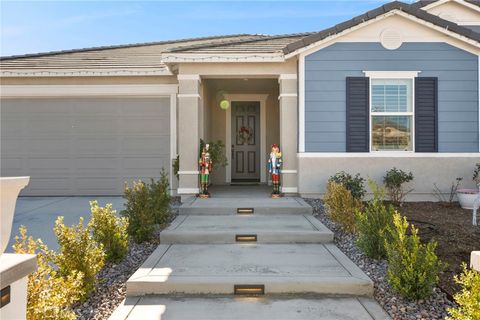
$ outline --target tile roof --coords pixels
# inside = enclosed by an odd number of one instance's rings
[[[161,54],[167,50],[180,46],[204,44],[214,44],[232,40],[239,41],[245,39],[265,38],[265,35],[236,34],[238,35],[231,35],[199,38],[185,39],[170,41],[143,43],[124,45],[99,47],[60,51],[4,57],[0,57],[0,68],[5,69],[91,69],[99,68],[103,69],[124,68],[165,68],[165,66],[161,61]]]
[[[428,13],[420,8],[438,0],[421,0],[413,4],[408,4],[398,1],[391,2],[351,19],[319,32],[302,33],[271,36],[267,35],[243,34],[166,41],[80,49],[5,57],[0,57],[0,68],[7,70],[62,70],[73,69],[77,70],[100,69],[139,69],[154,68],[158,70],[167,68],[162,62],[162,54],[189,53],[209,54],[214,53],[220,54],[241,53],[270,53],[289,54],[297,50],[375,18],[393,10],[399,10],[440,27],[447,29],[472,40],[480,42],[480,33]],[[464,0],[477,5],[480,5],[480,0]]]

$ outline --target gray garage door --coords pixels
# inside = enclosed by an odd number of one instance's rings
[[[158,177],[162,167],[168,170],[170,166],[170,141],[169,98],[74,98],[40,99],[6,99],[1,102],[1,176],[31,176],[30,184],[21,195],[122,195],[124,182],[140,178]]]

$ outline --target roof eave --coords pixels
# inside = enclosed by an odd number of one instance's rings
[[[99,76],[104,77],[129,76],[170,76],[175,74],[167,67],[163,67],[161,68],[132,68],[98,69],[39,69],[1,68],[0,73],[0,77],[67,77],[95,77]]]

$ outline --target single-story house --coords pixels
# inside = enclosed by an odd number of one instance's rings
[[[465,187],[470,186],[473,167],[480,159],[479,65],[480,55],[480,0],[436,0],[407,4],[395,1],[322,31],[313,33],[278,35],[243,34],[51,52],[1,58],[1,176],[31,176],[31,182],[22,195],[122,195],[124,181],[159,176],[160,168],[168,169],[174,192],[185,198],[198,193],[198,160],[200,139],[225,142],[228,166],[216,168],[212,179],[215,184],[249,181],[268,183],[267,158],[271,144],[278,143],[283,153],[282,192],[311,196],[322,196],[328,177],[341,170],[380,180],[386,171],[394,166],[415,173],[410,200],[436,200],[432,195],[433,183],[446,190],[457,177],[464,177]],[[179,158],[179,181],[170,169],[178,154]],[[221,109],[219,102],[224,99],[230,102],[228,108]]]

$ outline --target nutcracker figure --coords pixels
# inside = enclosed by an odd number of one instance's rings
[[[282,155],[279,148],[277,144],[272,144],[271,151],[268,162],[269,172],[271,174],[271,178],[273,186],[272,198],[278,198],[281,196],[280,187],[280,177],[282,161]]]
[[[209,151],[209,144],[206,144],[203,149],[201,155],[201,157],[199,161],[200,173],[200,197],[203,198],[209,198],[210,196],[208,191],[209,181],[209,176],[212,171],[213,167],[212,162]]]

